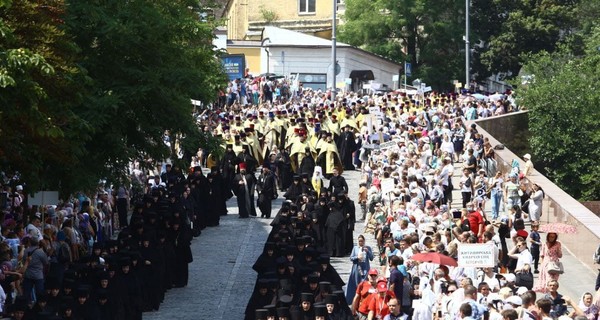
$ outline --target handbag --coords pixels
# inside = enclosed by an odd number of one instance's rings
[[[550,261],[548,264],[548,270],[547,268],[548,273],[555,274],[563,274],[564,272],[564,268],[562,262],[556,261]]]
[[[515,285],[525,287],[530,290],[533,288],[534,281],[533,274],[530,272],[520,272],[516,274],[516,280]]]
[[[529,213],[529,207],[530,199],[528,199],[522,204],[521,209],[522,211],[526,213]]]

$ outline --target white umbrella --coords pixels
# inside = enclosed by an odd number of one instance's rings
[[[506,97],[503,94],[497,93],[495,94],[494,94],[490,96],[489,97],[490,100],[493,101],[503,100]]]
[[[484,100],[486,101],[490,98],[482,94],[476,93],[474,94],[471,95],[471,96],[478,100]]]

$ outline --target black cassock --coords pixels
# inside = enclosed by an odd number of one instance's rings
[[[327,205],[322,206],[319,204],[314,206],[314,210],[311,212],[313,221],[316,220],[316,223],[313,223],[313,227],[317,235],[316,241],[319,246],[325,246],[325,223],[329,213],[329,209]]]
[[[236,155],[233,151],[226,151],[221,162],[220,167],[220,171],[222,172],[225,189],[223,194],[227,200],[232,197],[230,186],[233,179],[235,175],[235,166],[238,164],[239,160]]]
[[[285,194],[284,193],[284,198],[293,202],[294,203],[296,203],[303,193],[304,193],[308,192],[308,188],[300,181],[292,183],[289,187]]]
[[[339,195],[342,191],[347,193],[349,189],[346,181],[344,177],[339,175],[331,177],[329,187],[329,191],[335,196]]]
[[[283,191],[288,189],[288,188],[292,183],[292,178],[293,174],[291,164],[291,160],[287,151],[283,149],[277,156],[275,162],[277,169],[280,189]]]
[[[218,226],[220,222],[220,216],[227,214],[225,200],[223,193],[224,192],[223,181],[218,173],[210,173],[208,179],[207,188],[207,192],[208,200],[205,204],[205,209],[207,217],[207,226],[211,227],[214,226]]]
[[[344,201],[345,213],[350,215],[346,218],[346,222],[345,245],[345,252],[348,256],[351,254],[353,247],[353,240],[354,238],[353,233],[356,220],[355,210],[355,206],[353,201],[348,199]]]
[[[271,218],[272,200],[277,197],[276,183],[274,174],[270,171],[269,173],[260,175],[257,183],[258,199],[257,203],[259,208],[261,212],[261,217]]]
[[[340,147],[339,151],[342,163],[344,170],[354,170],[355,168],[353,164],[353,159],[352,155],[354,151],[356,151],[357,146],[355,140],[354,135],[352,131],[344,131],[340,137]]]
[[[298,173],[301,174],[308,174],[310,178],[311,175],[312,176],[315,166],[316,166],[315,161],[313,157],[309,152],[302,160],[299,166]]]
[[[235,176],[232,185],[232,189],[236,195],[240,218],[247,218],[251,215],[256,217],[256,210],[255,206],[254,195],[256,184],[256,179],[254,175],[249,173],[243,174],[240,173]],[[245,183],[243,182],[245,177]]]
[[[192,233],[188,226],[180,225],[177,230],[173,229],[170,231],[169,238],[174,246],[175,255],[175,259],[173,262],[173,283],[174,287],[184,287],[188,285],[189,267],[189,263],[193,262],[193,258],[191,248]]]
[[[333,256],[340,257],[345,255],[345,232],[344,227],[346,226],[343,205],[337,203],[329,203],[330,211],[325,223],[326,231],[326,247],[329,256]]]

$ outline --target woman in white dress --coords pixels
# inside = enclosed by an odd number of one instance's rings
[[[542,202],[545,195],[543,190],[537,184],[533,184],[533,190],[530,196],[529,203],[529,219],[532,221],[539,221],[541,217],[542,209]]]

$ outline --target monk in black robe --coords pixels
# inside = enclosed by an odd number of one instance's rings
[[[328,189],[333,195],[337,195],[341,193],[342,192],[348,192],[348,185],[344,177],[340,175],[339,176],[339,172],[336,167],[333,170],[333,175],[330,180],[329,188]]]
[[[220,225],[220,216],[227,213],[226,208],[226,201],[223,193],[224,191],[223,182],[217,170],[213,170],[207,177],[207,184],[206,191],[208,200],[204,204],[206,214],[207,218],[207,227],[214,227]]]
[[[345,252],[345,247],[344,242],[345,238],[343,232],[343,225],[345,220],[343,206],[337,202],[330,202],[329,205],[330,212],[325,223],[326,231],[326,246],[329,256],[343,256]]]
[[[306,148],[305,151],[305,155],[302,159],[301,163],[299,164],[299,168],[298,173],[303,174],[312,175],[316,164],[312,154],[310,148]]]
[[[191,231],[188,226],[184,224],[177,218],[173,218],[171,225],[172,228],[170,234],[169,241],[174,244],[175,260],[172,262],[173,266],[173,287],[184,287],[188,285],[189,269],[189,265],[193,260],[191,249],[191,244],[192,236]]]
[[[277,264],[276,263],[275,247],[275,243],[271,242],[266,242],[263,253],[258,257],[256,262],[251,268],[256,271],[259,275],[268,272],[275,272]]]
[[[277,169],[277,174],[279,181],[280,190],[284,191],[288,189],[292,182],[292,178],[293,174],[291,164],[291,160],[288,152],[283,148],[276,157],[275,161]]]
[[[340,140],[340,146],[339,151],[342,163],[344,170],[354,170],[355,168],[353,164],[353,154],[356,150],[357,145],[356,145],[353,129],[349,124],[343,129],[345,130],[341,133]]]
[[[249,173],[254,174],[258,165],[258,160],[253,156],[249,146],[246,144],[241,147],[243,151],[238,154],[238,158],[239,158],[241,162],[245,163],[246,167],[246,171]]]
[[[247,169],[246,164],[242,162],[239,165],[240,173],[236,175],[234,179],[232,184],[232,188],[237,198],[237,203],[239,211],[239,218],[247,218],[251,215],[256,217],[256,210],[255,206],[254,195],[256,183],[256,179],[254,175],[247,172],[246,169]]]
[[[301,178],[298,174],[293,177],[293,183],[288,189],[284,195],[285,200],[289,200],[293,203],[296,203],[301,196],[303,194],[307,192],[308,190],[304,184],[302,183]]]
[[[227,200],[232,197],[231,187],[231,183],[235,175],[235,167],[238,163],[237,164],[238,159],[233,149],[233,144],[227,144],[225,153],[222,160],[220,164],[220,170],[223,176],[225,190],[224,191],[224,195]]]
[[[261,212],[261,218],[270,218],[272,209],[272,200],[277,198],[276,181],[274,174],[273,174],[269,165],[263,166],[263,173],[259,176],[257,184],[258,198],[258,205]]]

